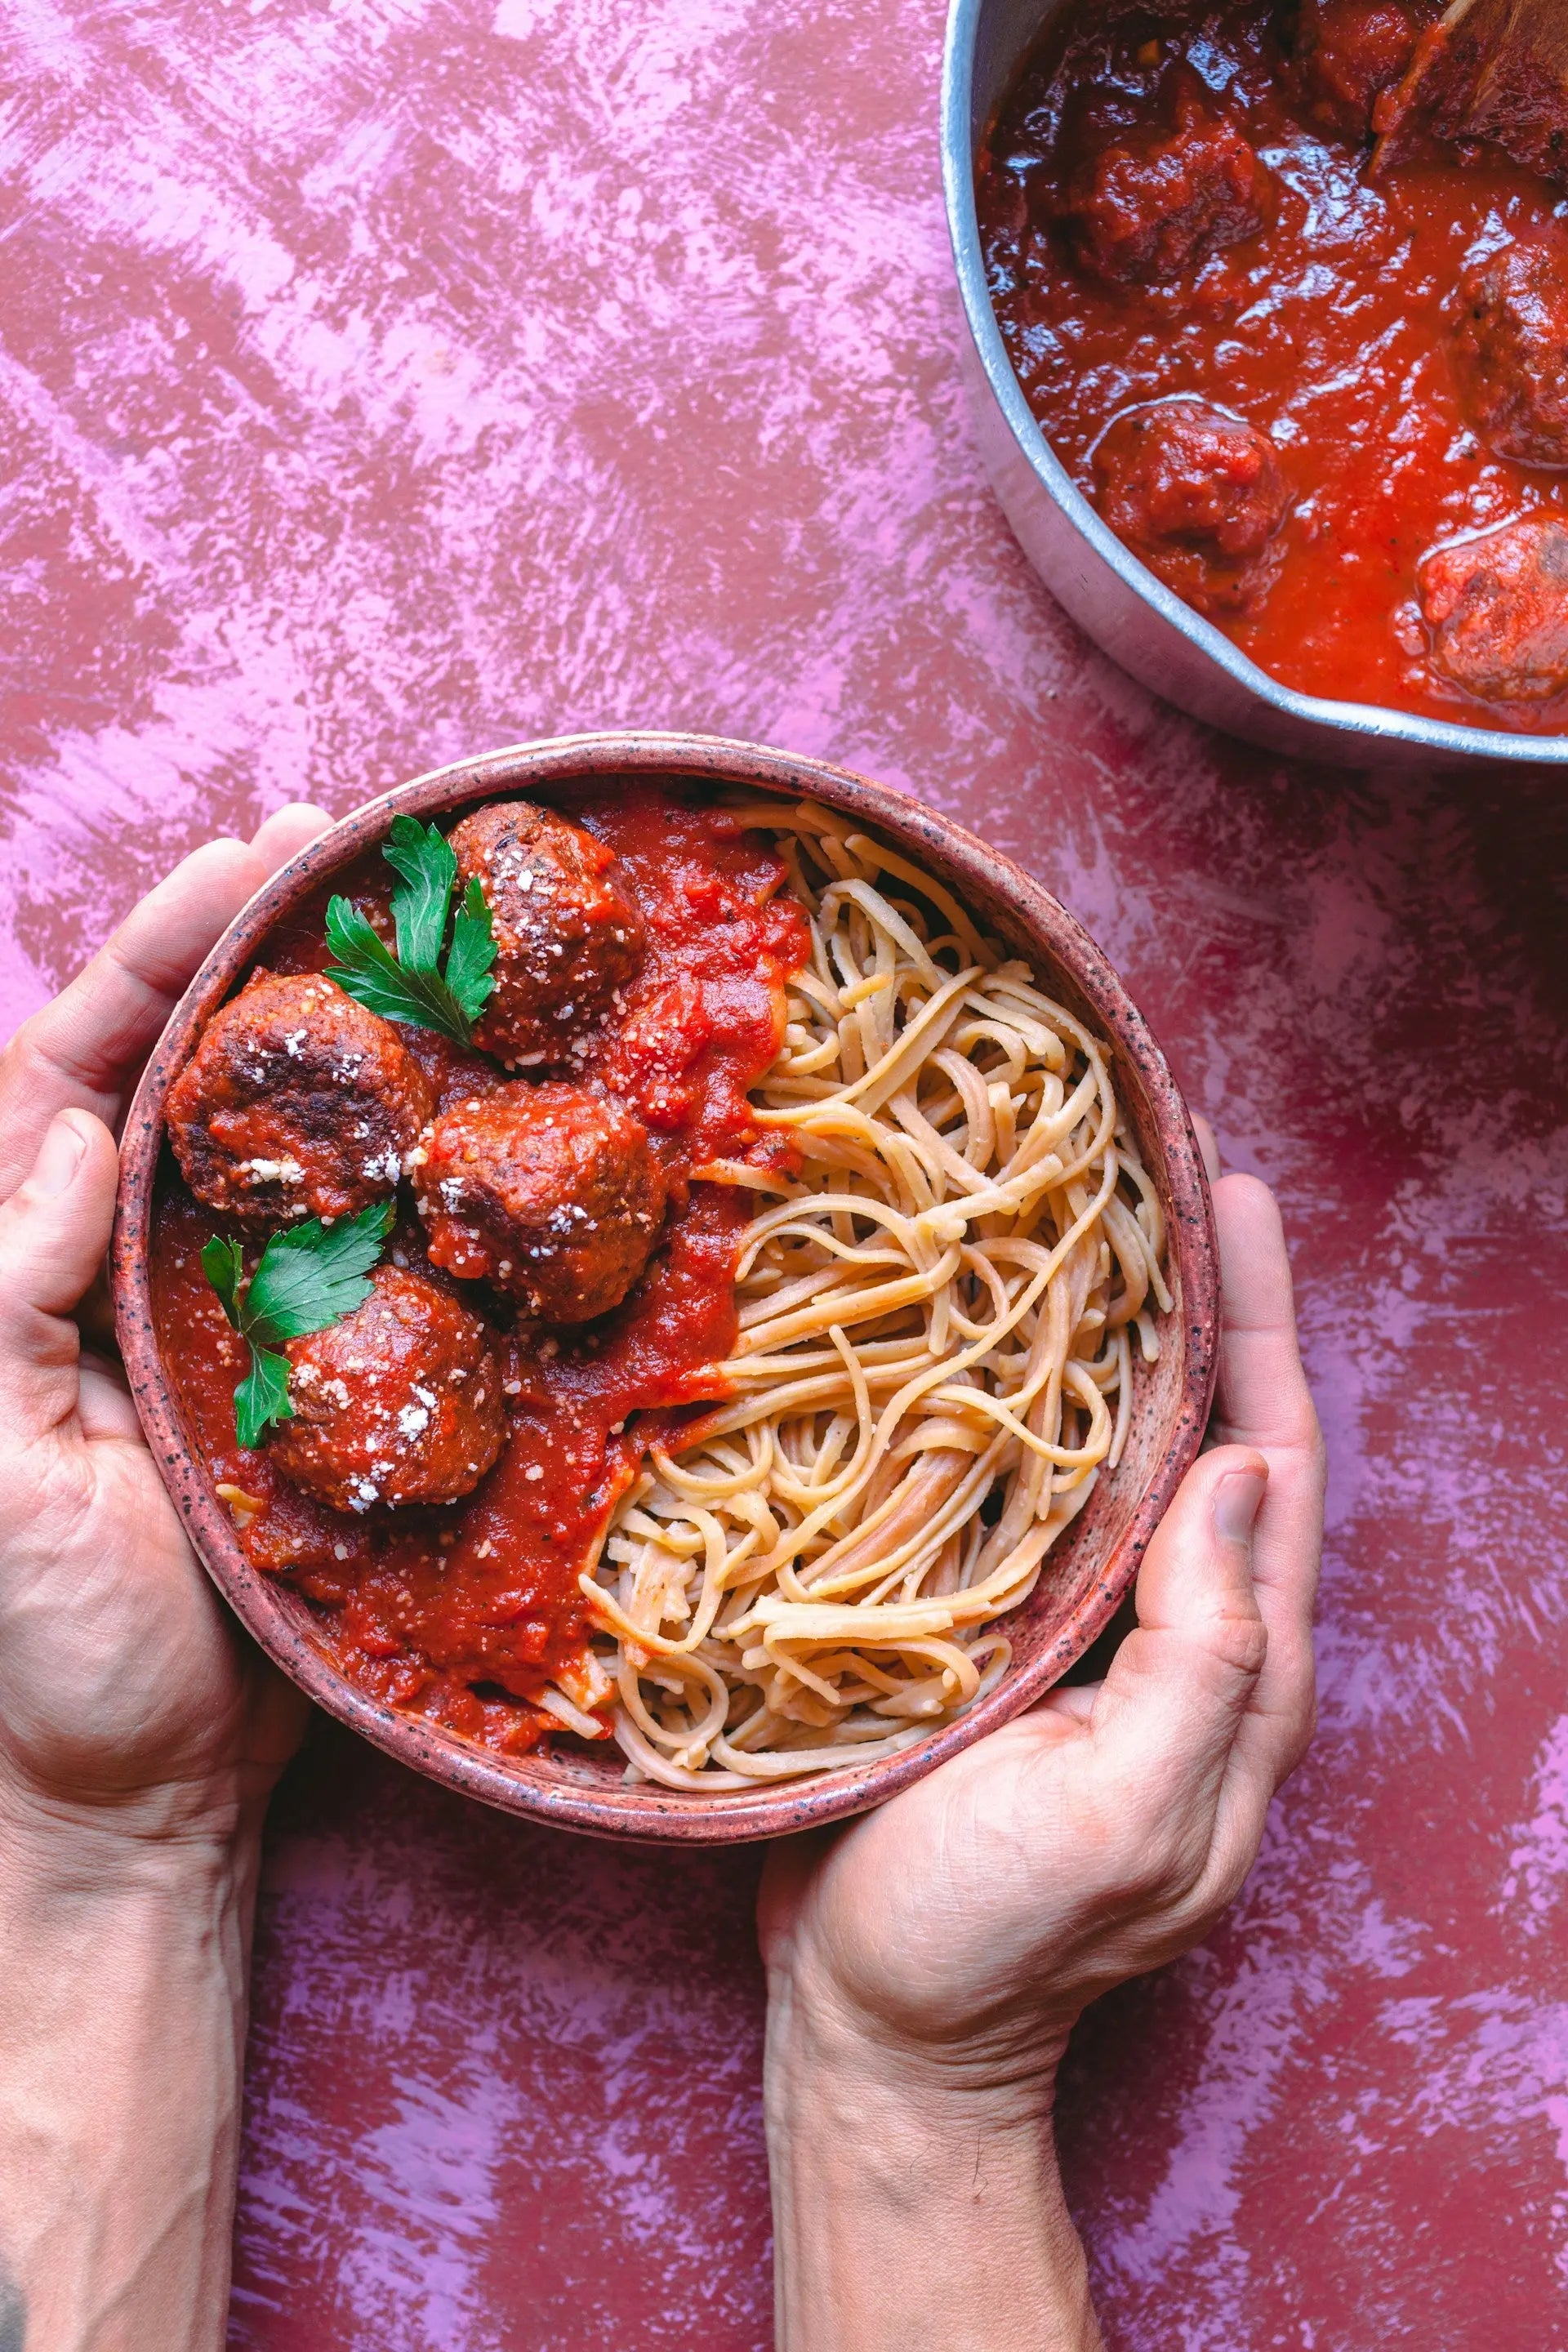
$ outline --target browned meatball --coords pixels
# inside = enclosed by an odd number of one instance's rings
[[[374,1507],[448,1503],[471,1491],[500,1454],[505,1432],[500,1379],[484,1322],[425,1276],[384,1264],[374,1276],[370,1294],[358,1309],[327,1329],[287,1343],[293,1419],[277,1426],[266,1442],[269,1457],[292,1482],[337,1510],[363,1512]]]
[[[1496,454],[1535,467],[1568,468],[1568,238],[1555,237],[1537,243],[1509,246],[1468,272],[1461,289],[1462,312],[1455,341],[1456,360],[1469,410],[1480,437]]]
[[[1211,111],[1194,75],[1184,70],[1174,80],[1170,100],[1154,121],[1116,131],[1092,149],[1070,177],[1066,205],[1070,238],[1079,259],[1099,276],[1120,284],[1167,284],[1190,274],[1215,253],[1256,235],[1273,216],[1276,194],[1271,173],[1237,127]]]
[[[493,971],[495,990],[475,1031],[475,1043],[511,1065],[549,1066],[566,1060],[575,1041],[599,1023],[642,963],[646,943],[642,919],[617,860],[595,837],[555,814],[521,801],[485,807],[461,822],[449,835],[463,887],[478,877],[489,909],[498,952]]]
[[[617,1306],[646,1265],[664,1213],[666,1181],[640,1122],[617,1100],[565,1083],[518,1084],[458,1105],[434,1122],[410,1160],[431,1261],[462,1278],[484,1278],[548,1322],[573,1323],[593,1318]]]
[[[1421,34],[1440,12],[1441,0],[1301,0],[1295,46],[1298,79],[1316,119],[1354,141],[1365,140],[1372,132],[1377,99],[1402,80],[1411,65]]]
[[[1431,633],[1433,663],[1440,673],[1467,692],[1487,702],[1541,702],[1568,691],[1568,526],[1552,517],[1534,516],[1429,556],[1420,569],[1421,610]]]
[[[396,1190],[404,1157],[432,1114],[432,1091],[394,1024],[361,1006],[321,973],[258,976],[216,1015],[168,1097],[167,1117],[174,1150],[191,1192],[207,1204],[252,1226],[352,1214]]]
[[[1290,504],[1273,445],[1258,428],[1194,399],[1180,399],[1131,410],[1111,424],[1094,454],[1100,510],[1112,530],[1184,599],[1206,613],[1237,612],[1258,604],[1271,583],[1270,547]]]

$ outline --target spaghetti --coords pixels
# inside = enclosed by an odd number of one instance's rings
[[[739,1788],[865,1762],[925,1738],[996,1683],[1011,1654],[999,1622],[1032,1592],[1048,1551],[1121,1454],[1134,1403],[1134,1355],[1157,1356],[1156,1313],[1169,1308],[1162,1208],[1115,1100],[1105,1046],[973,922],[943,887],[832,812],[768,804],[739,814],[775,842],[811,926],[811,958],[789,983],[784,1047],[753,1097],[759,1125],[787,1136],[796,1153],[795,1176],[723,1160],[699,1172],[762,1194],[738,1266],[739,1344],[721,1371],[727,1398],[677,1455],[659,1449],[618,1507],[582,1584],[617,1689],[613,1726],[631,1774],[684,1790]]]

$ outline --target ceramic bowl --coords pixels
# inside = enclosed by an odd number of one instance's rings
[[[1188,1114],[1160,1049],[1098,947],[1037,881],[954,824],[899,793],[804,758],[715,740],[642,732],[591,735],[516,748],[452,764],[389,793],[343,820],[281,870],[228,929],[182,999],[145,1070],[126,1123],[112,1260],[120,1342],[144,1430],[194,1544],[227,1602],[266,1653],[316,1704],[399,1760],[449,1788],[514,1813],[600,1836],[715,1843],[770,1837],[856,1813],[894,1794],[1028,1706],[1076,1661],[1106,1625],[1131,1582],[1150,1536],[1199,1447],[1212,1398],[1218,1323],[1216,1254],[1208,1191]],[[1005,1679],[963,1717],[885,1760],[796,1783],[704,1796],[623,1782],[620,1750],[601,1757],[562,1741],[554,1753],[507,1758],[379,1702],[345,1679],[326,1653],[305,1600],[248,1562],[191,1442],[159,1351],[151,1312],[148,1238],[163,1146],[164,1099],[205,1027],[279,922],[338,870],[381,842],[395,814],[442,817],[495,795],[569,794],[574,785],[632,776],[704,780],[792,800],[809,796],[854,815],[947,882],[984,928],[1006,940],[1113,1048],[1121,1098],[1168,1212],[1171,1313],[1158,1365],[1142,1377],[1127,1453],[1065,1536],[1030,1601],[1006,1621],[1015,1653]]]
[[[1040,577],[1086,633],[1134,677],[1186,712],[1275,751],[1360,769],[1456,769],[1500,761],[1537,768],[1568,769],[1568,738],[1528,735],[1447,722],[1384,708],[1331,701],[1298,693],[1269,676],[1155,577],[1110,530],[1056,457],[1026,402],[1005,348],[987,286],[974,196],[978,150],[1025,58],[1065,0],[951,0],[943,68],[942,141],[947,213],[966,326],[964,352],[982,455],[1008,520]]]

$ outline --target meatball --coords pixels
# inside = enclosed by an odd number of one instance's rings
[[[1365,141],[1373,132],[1377,99],[1402,80],[1413,62],[1421,34],[1439,12],[1440,0],[1302,0],[1295,41],[1296,76],[1315,119],[1354,141]]]
[[[475,1030],[475,1044],[513,1065],[550,1066],[565,1060],[577,1039],[600,1021],[642,963],[646,943],[642,919],[617,860],[595,837],[557,815],[521,801],[485,807],[462,821],[449,835],[463,888],[477,877],[489,909],[498,952],[493,970],[495,989]]]
[[[1477,431],[1495,454],[1534,467],[1568,468],[1568,238],[1507,247],[1469,271],[1461,288],[1462,313],[1454,346],[1459,377]]]
[[[1273,580],[1268,551],[1291,503],[1272,442],[1253,425],[1194,399],[1178,399],[1131,410],[1113,422],[1094,454],[1100,510],[1110,528],[1173,589],[1198,609],[1210,614],[1244,611],[1260,601]]]
[[[1421,608],[1431,635],[1433,662],[1439,673],[1471,695],[1488,702],[1541,702],[1568,691],[1568,525],[1552,517],[1536,516],[1517,521],[1468,542],[1439,550],[1426,560],[1420,572]]]
[[[1069,236],[1081,264],[1107,280],[1127,284],[1167,284],[1193,272],[1212,255],[1255,235],[1274,216],[1275,185],[1267,165],[1239,130],[1210,110],[1194,75],[1178,75],[1167,119],[1112,132],[1088,155],[1069,177],[1066,203]]]
[[[665,1208],[665,1180],[642,1124],[616,1098],[559,1082],[516,1083],[493,1095],[468,1099],[435,1120],[410,1160],[431,1261],[462,1278],[484,1278],[546,1321],[576,1324],[618,1306],[647,1264]]]
[[[295,1417],[276,1427],[266,1441],[268,1456],[290,1481],[335,1509],[363,1512],[374,1507],[447,1504],[470,1492],[500,1452],[505,1430],[500,1378],[484,1322],[426,1276],[383,1264],[360,1307],[329,1328],[288,1342],[289,1397]]]
[[[404,1158],[432,1113],[433,1100],[426,1080],[392,1024],[361,1006],[324,975],[308,973],[285,976],[259,974],[216,1015],[168,1097],[167,1117],[174,1150],[189,1188],[203,1202],[249,1225],[260,1227],[314,1215],[329,1220],[353,1213],[396,1190]]]

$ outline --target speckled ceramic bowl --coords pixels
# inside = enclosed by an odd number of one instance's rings
[[[1091,1644],[1131,1585],[1148,1539],[1200,1444],[1212,1395],[1218,1326],[1216,1250],[1207,1187],[1186,1108],[1157,1045],[1096,945],[1038,882],[957,825],[896,793],[804,758],[712,739],[642,732],[583,736],[510,749],[443,768],[383,796],[342,821],[280,871],[230,927],[185,992],[144,1073],[125,1128],[112,1260],[121,1348],[148,1439],[193,1541],[219,1589],[262,1648],[318,1705],[407,1765],[448,1787],[510,1811],[601,1836],[716,1843],[769,1837],[848,1816],[889,1797],[1035,1701]],[[562,791],[619,775],[696,779],[827,803],[874,827],[950,885],[985,929],[1016,945],[1047,985],[1113,1045],[1121,1099],[1167,1210],[1173,1311],[1157,1368],[1143,1380],[1125,1456],[1064,1538],[1030,1601],[1006,1621],[1015,1653],[1005,1679],[962,1719],[887,1759],[797,1783],[705,1796],[624,1782],[619,1750],[599,1757],[562,1741],[555,1754],[507,1758],[380,1703],[346,1680],[327,1654],[303,1598],[250,1564],[192,1445],[153,1329],[149,1275],[150,1222],[163,1146],[164,1099],[208,1019],[262,947],[269,929],[327,878],[379,842],[400,811],[427,818],[499,795]]]

